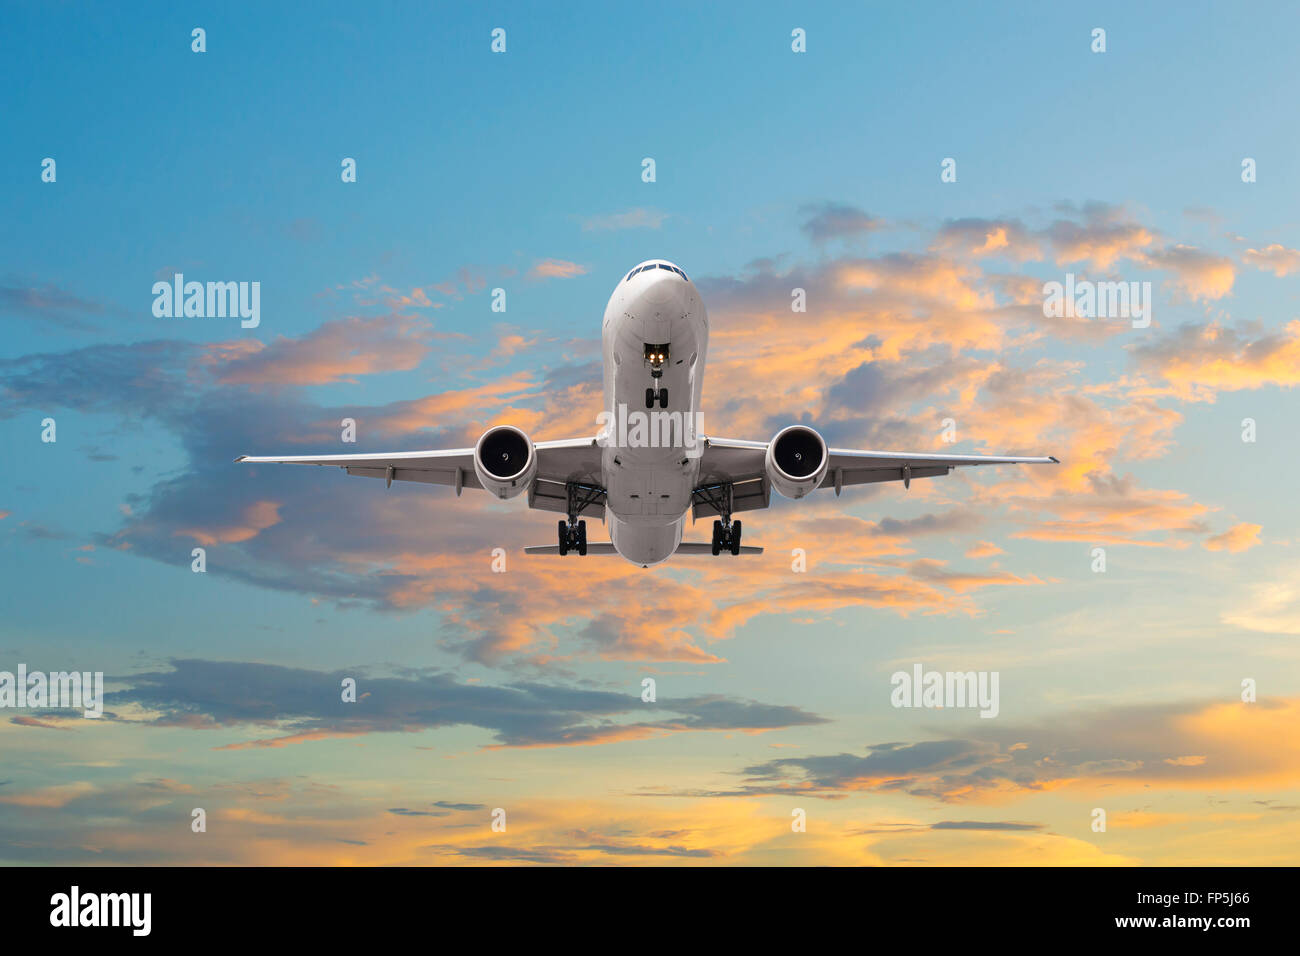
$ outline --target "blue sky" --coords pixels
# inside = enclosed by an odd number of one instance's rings
[[[1292,432],[1300,367],[1297,78],[1286,46],[1300,16],[1292,5],[854,5],[419,5],[265,5],[16,8],[0,46],[7,102],[0,285],[0,442],[11,452],[0,485],[6,599],[0,665],[103,670],[114,678],[113,721],[0,722],[0,860],[53,863],[97,845],[102,859],[208,861],[211,847],[167,844],[158,793],[184,822],[197,799],[218,806],[231,862],[610,861],[600,842],[642,840],[648,862],[1264,861],[1295,846],[1296,754],[1266,745],[1299,707]],[[296,469],[238,468],[234,455],[339,451],[337,420],[358,418],[358,451],[465,445],[494,421],[516,421],[545,439],[585,433],[599,407],[598,320],[611,289],[631,264],[670,257],[698,282],[713,320],[705,430],[756,440],[800,419],[855,447],[939,448],[938,420],[956,417],[961,451],[1058,454],[1061,471],[956,477],[778,506],[746,519],[746,537],[770,549],[752,575],[728,566],[527,566],[517,549],[553,535],[553,521],[519,506]],[[1154,283],[1153,328],[1045,323],[1032,289],[1065,273]],[[1002,716],[898,710],[889,705],[889,673],[914,663],[1002,672]],[[190,279],[261,282],[261,324],[153,317],[151,285],[180,270]],[[326,674],[395,680],[377,716],[341,717],[312,697]],[[528,828],[490,852],[471,809],[428,818],[390,812],[433,802],[518,809]],[[90,823],[42,854],[14,849],[82,812],[96,800],[120,834]],[[284,684],[265,712],[221,696],[235,678]],[[633,730],[643,676],[683,707]],[[802,845],[787,833],[791,798],[817,802],[819,826]],[[825,766],[902,740],[895,768]],[[267,837],[254,810],[266,792],[295,812]],[[1105,836],[1087,830],[1087,812],[1101,802],[1128,823]],[[928,827],[973,818],[1026,824],[1021,832]],[[1260,679],[1258,710],[1233,712],[1241,677]],[[524,742],[500,714],[530,712],[543,732]],[[978,785],[949,765],[944,747],[982,766]],[[1137,706],[1151,733],[1138,741],[1119,731]],[[807,578],[789,572],[791,547],[813,555]],[[490,573],[491,547],[510,550],[511,572]],[[807,315],[787,311],[792,287],[809,290]],[[196,544],[208,547],[208,573],[188,568]],[[1108,572],[1091,572],[1092,548],[1108,548]],[[57,419],[58,442],[39,442],[44,417]],[[340,182],[342,158],[357,159],[357,183]],[[489,51],[492,28],[507,30],[507,53]],[[939,181],[944,157],[957,159],[957,183]],[[807,53],[791,53],[792,28],[807,30]],[[1092,28],[1107,30],[1107,52],[1090,52]],[[488,308],[495,287],[509,294],[504,316]],[[193,27],[206,29],[207,53],[190,51]],[[42,158],[57,160],[57,182],[40,181]],[[1258,421],[1259,441],[1239,440],[1245,417]],[[1257,160],[1258,181],[1242,183],[1242,158]]]

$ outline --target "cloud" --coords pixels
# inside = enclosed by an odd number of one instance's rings
[[[1224,611],[1220,617],[1224,623],[1254,632],[1273,634],[1300,635],[1300,578],[1293,571],[1264,581],[1259,581],[1248,586],[1246,595],[1234,599],[1238,609]]]
[[[731,794],[763,795],[778,792],[830,797],[856,791],[897,792],[950,803],[1002,801],[1020,793],[1072,788],[1091,794],[1104,784],[1119,792],[1142,792],[1149,787],[1195,790],[1211,787],[1247,790],[1270,785],[1286,786],[1300,769],[1300,742],[1285,728],[1300,715],[1300,697],[1261,703],[1192,703],[1126,706],[1045,718],[1040,723],[977,728],[968,738],[871,745],[866,753],[782,758],[743,768],[746,783]]]
[[[965,830],[988,831],[1033,831],[1045,829],[1044,825],[1012,822],[994,821],[941,821],[931,825],[930,830]]]
[[[534,279],[555,278],[570,278],[588,273],[587,267],[575,263],[558,259],[549,258],[537,262],[529,272],[529,277]]]
[[[95,788],[90,782],[79,781],[74,783],[53,785],[34,789],[0,793],[0,803],[27,808],[61,808],[94,792]]]
[[[443,844],[432,844],[429,849],[474,859],[495,862],[516,862],[559,865],[576,863],[577,859],[573,854],[564,850],[552,848],[519,848],[500,845],[454,846]]]
[[[1190,401],[1213,401],[1217,393],[1277,386],[1290,387],[1300,383],[1300,320],[1292,320],[1281,329],[1264,332],[1246,325],[1230,327],[1214,322],[1201,325],[1185,324],[1154,342],[1134,348],[1133,355],[1141,368],[1159,374],[1169,385],[1176,396]]]
[[[121,311],[95,301],[82,298],[64,290],[51,282],[37,285],[0,285],[0,314],[7,314],[49,325],[68,331],[80,332],[97,331],[99,324],[86,317],[102,318],[112,315],[121,315]]]
[[[1248,248],[1242,255],[1243,262],[1265,271],[1271,271],[1276,277],[1283,277],[1300,270],[1300,250],[1293,249],[1274,243],[1260,249]]]
[[[169,670],[143,673],[124,678],[130,688],[105,695],[116,704],[134,704],[153,714],[148,723],[160,726],[239,729],[274,734],[224,745],[221,749],[247,749],[377,733],[411,732],[466,724],[489,731],[499,747],[546,747],[590,745],[695,731],[735,731],[751,733],[824,723],[824,719],[799,708],[765,704],[716,695],[684,698],[649,706],[637,695],[526,682],[497,686],[458,682],[447,673],[415,677],[372,677],[353,671],[322,672],[258,663],[176,659]],[[345,678],[355,678],[360,693],[356,702],[343,702],[340,689]]]
[[[241,339],[208,346],[202,360],[213,372],[218,383],[225,385],[315,385],[336,382],[356,382],[358,376],[407,370],[417,367],[429,351],[434,330],[427,322],[396,316],[374,318],[351,318],[327,322],[301,337],[293,338],[281,336],[269,345],[252,338]]]
[[[979,541],[965,552],[965,557],[972,559],[976,559],[995,556],[995,555],[1005,553],[1000,547],[993,543],[985,541]]]
[[[1213,551],[1225,550],[1231,553],[1238,553],[1249,549],[1259,544],[1259,534],[1262,529],[1261,525],[1248,523],[1238,523],[1222,533],[1208,538],[1204,543],[1204,547]]]
[[[1122,208],[1098,202],[1088,202],[1080,209],[1068,204],[1062,204],[1057,208],[1079,218],[1057,219],[1041,233],[1053,249],[1056,262],[1060,265],[1085,261],[1098,269],[1107,270],[1120,258],[1139,258],[1157,239],[1156,232],[1130,219]]]
[[[1231,292],[1235,279],[1236,269],[1230,259],[1183,244],[1175,244],[1139,257],[1150,267],[1174,272],[1174,285],[1191,300],[1218,300]]]
[[[260,532],[279,523],[281,519],[279,513],[280,504],[272,501],[258,501],[250,504],[243,510],[238,521],[230,526],[211,528],[179,528],[173,534],[192,538],[199,544],[205,546],[246,541],[254,537]]]
[[[879,229],[883,223],[857,207],[843,203],[826,201],[821,203],[805,205],[799,212],[806,217],[801,229],[810,240],[819,244],[835,239],[847,239]]]
[[[922,559],[912,563],[910,569],[916,578],[934,582],[961,594],[974,589],[998,585],[1006,586],[1015,585],[1041,585],[1046,583],[1036,575],[1021,576],[1008,572],[963,572],[946,570],[944,562],[932,559]]]
[[[1019,262],[1042,259],[1043,253],[1043,242],[1018,220],[1003,220],[976,218],[948,220],[939,230],[930,246],[932,251],[975,258],[988,257],[1004,258]]]
[[[70,730],[71,726],[58,722],[58,715],[51,715],[51,719],[43,720],[29,716],[22,715],[10,717],[10,723],[20,726],[45,729]]]

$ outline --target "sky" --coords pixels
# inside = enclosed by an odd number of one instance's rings
[[[104,717],[57,709],[0,709],[0,864],[1158,865],[1291,863],[1300,851],[1300,508],[1293,490],[1300,353],[1300,82],[1289,47],[1300,13],[1292,4],[686,4],[617,4],[273,4],[11,6],[1,38],[0,252],[0,670],[103,672]],[[613,287],[635,263],[657,256],[680,264],[703,294],[712,327],[702,406],[706,434],[759,441],[801,421],[841,448],[1058,456],[1060,466],[989,469],[782,501],[742,517],[761,558],[680,560],[646,570],[613,558],[527,558],[523,545],[552,543],[556,516],[466,490],[365,480],[330,469],[235,465],[235,456],[465,448],[492,424],[514,423],[536,440],[593,435],[602,405],[598,322]],[[260,283],[260,319],[156,316],[153,288],[174,277]],[[1151,320],[1046,314],[1044,283],[1150,282]],[[896,706],[895,673],[996,673],[998,710]]]

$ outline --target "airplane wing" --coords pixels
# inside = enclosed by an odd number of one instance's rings
[[[840,449],[830,448],[827,473],[818,489],[833,488],[838,496],[843,486],[901,480],[909,484],[911,479],[946,475],[955,467],[986,465],[1060,463],[1056,457],[984,456]],[[764,460],[769,443],[711,437],[706,439],[701,459],[700,486],[732,484],[732,512],[766,508],[770,501],[771,488],[765,471]],[[694,518],[720,514],[705,494],[694,496]]]
[[[474,468],[474,448],[367,454],[268,457],[242,456],[235,461],[245,463],[282,463],[341,467],[350,475],[385,479],[389,486],[394,481],[410,481],[454,487],[458,496],[464,488],[482,489]],[[537,477],[528,493],[529,507],[566,514],[568,482],[574,481],[601,489],[601,449],[593,437],[540,442],[535,443],[538,466]],[[581,513],[599,518],[603,515],[604,507],[603,492],[585,506]]]

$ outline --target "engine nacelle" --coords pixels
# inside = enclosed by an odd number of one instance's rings
[[[791,425],[779,431],[770,443],[765,456],[765,471],[772,486],[785,497],[799,499],[819,486],[827,472],[829,461],[828,449],[820,434],[811,428],[800,425]]]
[[[537,458],[534,446],[527,434],[515,427],[502,425],[489,429],[479,439],[474,450],[474,468],[479,481],[485,489],[501,499],[512,498],[530,486],[537,472]]]

